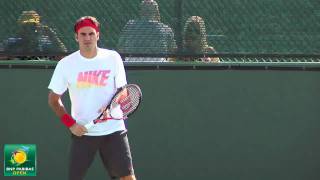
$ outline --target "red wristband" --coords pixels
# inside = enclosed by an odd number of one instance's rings
[[[68,114],[65,114],[60,118],[62,123],[67,127],[69,128],[70,127],[77,122]]]

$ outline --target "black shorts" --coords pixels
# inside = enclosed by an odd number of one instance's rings
[[[117,132],[103,136],[85,136],[79,137],[72,135],[72,141],[70,153],[69,176],[69,180],[81,180],[84,178],[87,171],[94,159],[96,152],[99,152],[101,159],[111,178],[113,179],[134,174],[132,163],[132,159],[128,140],[126,131],[119,131]]]

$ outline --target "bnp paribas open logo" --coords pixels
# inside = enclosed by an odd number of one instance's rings
[[[4,176],[36,176],[36,146],[32,144],[8,144],[4,146]]]

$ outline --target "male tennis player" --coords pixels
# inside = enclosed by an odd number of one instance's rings
[[[114,51],[100,48],[96,45],[99,39],[99,22],[93,17],[89,16],[85,16],[76,21],[74,26],[75,38],[79,45],[79,50],[73,53],[59,61],[55,69],[50,83],[48,88],[50,89],[48,100],[49,104],[52,109],[61,120],[61,122],[72,132],[72,140],[70,156],[69,175],[69,180],[82,180],[93,160],[96,152],[99,152],[102,161],[109,174],[112,179],[119,178],[122,180],[135,180],[131,154],[125,126],[123,120],[110,120],[103,123],[99,123],[87,130],[84,125],[98,117],[103,107],[106,107],[110,100],[118,89],[126,84],[126,76],[122,60],[119,54]],[[68,114],[61,99],[61,97],[68,88],[71,102],[71,115]]]

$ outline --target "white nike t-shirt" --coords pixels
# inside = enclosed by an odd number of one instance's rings
[[[99,110],[103,107],[107,106],[111,100],[117,89],[123,86],[127,83],[123,63],[119,54],[115,51],[99,48],[98,49],[97,56],[91,59],[84,58],[80,53],[80,51],[75,52],[64,58],[59,61],[55,69],[50,83],[48,87],[50,89],[55,93],[61,95],[68,89],[71,102],[71,114],[77,123],[84,125],[100,116]],[[117,131],[126,129],[123,120],[109,120],[105,122],[96,124],[87,131],[89,132],[84,135],[94,136],[98,136],[110,134]]]

